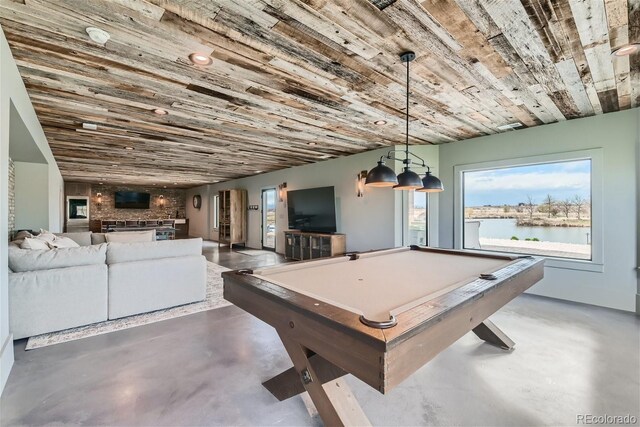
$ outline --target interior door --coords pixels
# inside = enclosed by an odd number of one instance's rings
[[[276,240],[276,188],[262,189],[262,245],[263,249],[271,250],[275,250]]]

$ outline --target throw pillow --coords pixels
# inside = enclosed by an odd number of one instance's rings
[[[155,229],[147,231],[125,232],[111,232],[105,234],[105,238],[108,243],[114,242],[125,243],[150,242],[154,241]]]
[[[35,239],[36,239],[50,243],[54,242],[56,240],[56,236],[55,235],[51,233],[45,232],[46,233],[42,233],[35,237]]]
[[[17,232],[14,237],[14,240],[20,240],[26,238],[24,237],[32,238],[34,237],[31,233],[25,230],[20,230],[22,231]]]
[[[51,249],[62,248],[67,248],[80,247],[80,245],[76,242],[70,238],[66,237],[56,237],[56,239],[52,242],[48,242],[48,244]]]
[[[11,245],[17,245],[19,247],[24,241],[24,236],[23,238],[17,239],[10,242]]]
[[[21,249],[44,250],[49,250],[50,248],[48,244],[46,241],[34,238],[25,238],[21,245],[20,246]]]

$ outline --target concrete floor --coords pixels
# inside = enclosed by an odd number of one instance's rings
[[[25,340],[16,342],[16,361],[0,403],[1,426],[54,424],[111,425],[321,425],[319,417],[310,417],[301,396],[280,403],[259,384],[291,365],[273,329],[233,306],[109,334],[25,352]],[[555,426],[576,425],[577,414],[640,415],[640,319],[632,314],[523,294],[491,318],[517,343],[515,351],[506,353],[468,334],[387,395],[383,395],[349,375],[348,380],[364,410],[374,425]],[[252,257],[213,247],[204,249],[206,256],[232,266],[254,267],[262,263],[283,262],[277,254]]]

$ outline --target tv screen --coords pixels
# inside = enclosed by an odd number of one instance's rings
[[[150,203],[150,193],[134,192],[115,192],[115,208],[128,209],[149,209]]]
[[[288,216],[289,228],[303,231],[316,232],[324,232],[329,233],[336,232],[336,223],[335,202],[334,187],[321,187],[309,189],[291,191],[287,192]]]

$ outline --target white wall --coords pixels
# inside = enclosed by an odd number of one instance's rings
[[[636,191],[638,184],[636,177],[639,109],[625,111],[499,134],[440,146],[440,176],[447,190],[440,197],[439,237],[441,247],[455,247],[458,237],[454,235],[455,200],[458,190],[454,188],[454,168],[470,164],[592,149],[599,149],[602,153],[602,236],[603,254],[602,265],[583,269],[569,263],[564,268],[561,263],[547,262],[556,266],[545,267],[545,278],[531,289],[532,293],[631,311],[635,310],[637,286],[635,269],[637,257],[636,233],[637,219]]]
[[[11,121],[9,116],[12,104],[48,163],[48,178],[49,192],[48,197],[49,229],[54,232],[62,230],[63,220],[63,206],[62,199],[63,181],[25,88],[3,32],[0,27],[0,184],[0,242],[8,242],[8,165]],[[7,244],[0,244],[0,389],[3,389],[13,363],[13,347],[8,318],[8,289]]]
[[[211,211],[210,204],[209,189],[207,185],[190,189],[186,193],[186,216],[189,220],[189,235],[195,237],[201,237],[207,239],[211,239],[210,230],[210,222],[212,219],[210,215]],[[202,199],[201,208],[197,209],[193,207],[193,195],[200,195]]]
[[[188,196],[198,193],[203,196],[203,207],[199,213],[192,208],[187,208],[187,215],[190,220],[192,235],[208,238],[216,238],[205,218],[210,218],[210,203],[204,198],[207,192],[212,195],[223,189],[237,188],[248,189],[248,205],[261,205],[261,189],[276,188],[285,181],[289,191],[299,189],[328,186],[335,187],[338,232],[347,234],[347,251],[364,251],[392,247],[402,245],[402,208],[403,192],[395,191],[389,188],[366,188],[364,197],[360,198],[356,197],[356,176],[362,170],[370,170],[376,165],[379,157],[387,153],[388,148],[287,169],[246,178],[190,189]],[[248,211],[248,247],[261,248],[261,215],[259,211]],[[288,227],[286,203],[278,202],[276,210],[276,251],[282,253],[284,250],[283,233]],[[421,148],[429,164],[437,163],[438,146]],[[399,171],[400,163],[389,162],[388,165],[395,166]],[[209,227],[209,233],[202,231]],[[200,234],[196,234],[194,230],[200,230]]]
[[[48,229],[50,224],[49,219],[49,166],[45,164],[18,162],[14,162],[15,168],[15,202],[16,230],[25,229],[39,230],[40,228],[44,229]]]

